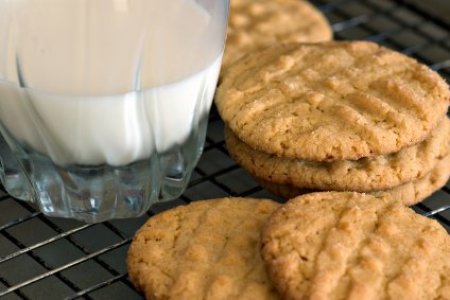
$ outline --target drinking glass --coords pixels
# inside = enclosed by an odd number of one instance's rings
[[[0,179],[7,192],[18,199],[35,203],[45,215],[72,218],[88,222],[98,222],[114,218],[136,217],[147,211],[152,204],[177,198],[184,190],[203,149],[208,115],[217,82],[222,56],[227,24],[228,0],[22,0],[18,1],[0,0],[0,146]]]

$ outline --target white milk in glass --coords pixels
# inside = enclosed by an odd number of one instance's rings
[[[151,184],[160,185],[173,174],[181,182],[172,193],[172,197],[180,192],[201,151],[208,112],[210,108],[220,68],[226,22],[216,20],[220,10],[226,10],[225,5],[211,5],[212,1],[176,0],[0,0],[0,52],[0,117],[2,134],[15,155],[19,165],[30,164],[31,172],[42,165],[57,172],[46,179],[34,172],[27,183],[39,190],[48,189],[47,185],[40,187],[40,180],[52,180],[75,190],[87,190],[80,185],[91,185],[78,173],[89,168],[89,174],[96,173],[91,169],[102,168],[102,176],[116,174],[140,162],[152,169]],[[105,165],[112,168],[105,171]]]

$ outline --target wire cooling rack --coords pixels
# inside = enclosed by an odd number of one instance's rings
[[[0,299],[141,299],[127,278],[125,261],[126,253],[133,234],[145,221],[151,215],[175,205],[201,199],[232,195],[262,197],[273,197],[261,187],[229,158],[223,142],[223,124],[214,108],[210,117],[208,133],[203,156],[184,195],[174,202],[156,205],[147,215],[137,219],[106,222],[101,224],[89,225],[70,220],[47,218],[28,204],[11,198],[1,188],[0,193]],[[450,78],[450,27],[448,20],[432,15],[409,2],[390,0],[315,0],[314,4],[325,13],[332,24],[337,39],[363,39],[375,41],[412,56],[429,65],[448,79]],[[417,212],[435,218],[450,230],[450,183],[445,187],[414,208]]]

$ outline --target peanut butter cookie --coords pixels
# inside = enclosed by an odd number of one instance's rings
[[[449,179],[450,173],[450,154],[440,160],[435,167],[428,173],[422,177],[414,180],[386,190],[372,191],[370,194],[378,196],[383,194],[387,194],[393,202],[403,204],[409,206],[419,203],[432,194],[445,186]],[[278,184],[260,179],[257,178],[258,182],[266,189],[274,194],[285,198],[290,199],[303,194],[320,191],[295,187],[291,185]]]
[[[320,161],[356,159],[389,154],[423,141],[445,116],[450,101],[450,90],[444,79],[431,69],[411,58],[373,43],[364,41],[346,42],[325,42],[313,44],[302,44],[280,45],[252,53],[228,69],[217,91],[216,102],[219,113],[225,122],[241,140],[255,149],[283,157]]]
[[[225,132],[225,138],[228,151],[233,158],[237,162],[252,175],[269,182],[300,187],[305,189],[322,190],[369,192],[376,190],[385,190],[421,178],[431,171],[443,157],[450,153],[450,119],[446,117],[425,141],[413,146],[405,148],[396,153],[388,155],[363,158],[354,161],[350,160],[327,161],[321,162],[277,157],[254,149],[242,142],[227,128]],[[450,169],[449,164],[446,169]]]
[[[128,268],[130,277],[135,286],[144,293],[147,299],[278,299],[278,296],[268,279],[260,254],[260,230],[273,211],[279,207],[278,203],[269,200],[245,198],[226,198],[196,202],[166,211],[151,218],[136,234],[128,252]]]
[[[364,194],[331,192],[333,193],[316,193],[294,198],[275,212],[270,218],[262,233],[262,254],[272,280],[283,299],[422,299],[450,299],[450,237],[444,228],[436,221],[417,214],[410,209],[399,204],[394,204],[385,196],[376,196]]]
[[[306,1],[300,0],[231,0],[227,42],[223,60],[223,69],[227,69],[230,65],[244,55],[254,50],[262,49],[273,44],[281,43],[312,42],[329,41],[332,37],[332,30],[325,17],[313,6]]]

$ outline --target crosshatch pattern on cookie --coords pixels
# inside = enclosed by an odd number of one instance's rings
[[[260,254],[260,232],[263,225],[279,204],[270,200],[246,198],[227,198],[193,202],[193,203],[166,211],[151,218],[137,233],[130,247],[128,258],[128,266],[130,277],[139,290],[143,291],[148,299],[252,299],[277,300],[278,296],[267,277]]]
[[[241,140],[256,149],[279,156],[312,160],[341,160],[389,154],[424,140],[437,125],[447,112],[450,96],[449,88],[445,81],[435,72],[411,58],[371,42],[356,41],[352,42],[331,42],[275,46],[265,50],[253,53],[230,67],[217,91],[216,100],[217,107],[224,121]]]
[[[273,214],[264,230],[262,254],[272,280],[283,298],[292,299],[446,299],[450,296],[450,238],[444,228],[437,222],[415,213],[410,209],[398,204],[394,204],[383,197],[352,193],[319,193],[302,196],[290,201]]]
[[[332,40],[332,30],[327,20],[320,11],[306,1],[300,0],[232,0],[230,3],[230,12],[227,41],[223,61],[222,72],[240,58],[253,50],[261,49],[276,43],[317,42]]]

